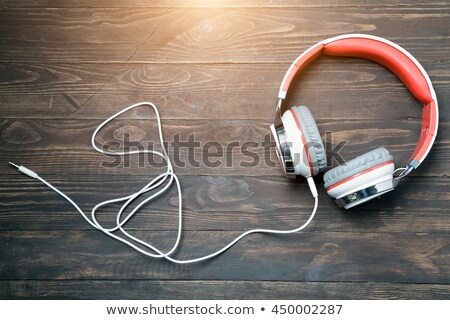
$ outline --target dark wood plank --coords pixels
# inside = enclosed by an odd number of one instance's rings
[[[388,38],[410,50],[421,61],[439,61],[446,57],[449,49],[448,40],[448,20],[450,16],[450,5],[446,2],[431,6],[366,8],[362,7],[328,8],[293,8],[256,10],[252,8],[220,9],[203,8],[179,9],[166,8],[149,10],[144,8],[118,8],[114,9],[84,8],[47,9],[43,8],[10,9],[0,12],[0,61],[45,61],[74,63],[85,62],[119,62],[130,61],[147,63],[152,62],[234,62],[254,63],[259,62],[291,62],[304,50],[316,42],[338,34],[349,33],[369,33]]]
[[[134,251],[96,230],[79,231],[9,231],[0,233],[1,247],[0,279],[4,280],[13,279],[22,280],[33,279],[82,280],[108,279],[115,280],[135,279],[210,280],[273,280],[296,281],[342,281],[422,283],[450,284],[450,237],[448,233],[443,234],[328,232],[305,232],[300,234],[280,236],[252,235],[219,257],[204,263],[192,265],[175,265],[166,261],[154,260]],[[228,241],[237,236],[236,232],[197,232],[184,233],[178,258],[195,258],[221,248]],[[134,232],[136,236],[144,237],[163,250],[167,250],[172,246],[176,232],[150,232]]]
[[[283,75],[288,68],[288,64],[133,64],[109,64],[105,65],[91,64],[65,64],[5,63],[0,66],[1,87],[0,92],[2,97],[0,114],[2,118],[28,118],[101,119],[126,106],[141,101],[151,100],[158,105],[163,119],[261,119],[273,121],[276,98]],[[308,105],[317,119],[404,119],[421,117],[421,107],[404,86],[392,73],[375,63],[354,59],[325,58],[307,68],[293,84],[286,105]],[[440,103],[441,121],[449,121],[450,105],[445,101],[450,101],[450,80],[444,69],[450,69],[450,60],[440,63],[428,62],[424,63],[434,83]],[[143,109],[127,113],[128,118],[142,118],[153,117],[152,113]]]
[[[30,167],[44,176],[48,174],[101,175],[107,176],[113,174],[146,175],[159,172],[163,165],[159,158],[146,156],[127,156],[123,158],[100,155],[91,146],[90,140],[93,132],[102,120],[52,120],[8,119],[0,122],[0,170],[2,174],[16,176],[16,172],[6,164],[11,161]],[[164,120],[163,127],[168,148],[176,173],[182,175],[244,175],[251,176],[270,175],[275,176],[280,175],[280,169],[274,148],[275,144],[269,132],[270,123],[263,120],[191,120],[187,122],[183,120]],[[397,167],[406,164],[416,145],[420,134],[421,123],[416,119],[390,120],[349,120],[343,121],[319,119],[317,122],[328,152],[328,169],[380,146],[388,148],[395,157]],[[155,120],[132,120],[120,119],[107,126],[97,137],[98,144],[118,150],[143,149],[160,150]],[[426,176],[447,177],[450,172],[450,144],[448,138],[450,131],[450,122],[441,122],[436,143],[431,153],[419,170],[414,172],[414,176]],[[140,113],[143,118],[146,110],[139,110],[134,116]],[[190,151],[186,145],[187,141],[192,141]],[[222,148],[217,152],[216,144]]]
[[[183,230],[200,230],[244,231],[253,228],[267,228],[292,229],[306,221],[312,209],[313,201],[305,181],[289,181],[280,176],[276,177],[264,177],[184,176],[180,178],[183,191]],[[309,232],[334,232],[387,233],[391,232],[446,233],[450,232],[450,217],[446,214],[450,197],[447,178],[434,178],[410,178],[402,183],[396,190],[378,199],[346,211],[338,208],[326,193],[321,182],[319,182],[319,208],[313,224],[308,227]],[[91,229],[74,208],[62,198],[41,184],[24,176],[18,176],[3,180],[2,189],[2,201],[0,205],[0,230],[36,230],[36,235],[51,230]],[[145,176],[51,175],[46,178],[70,196],[89,214],[91,210],[98,202],[127,195],[145,185],[150,179]],[[131,230],[176,230],[178,209],[175,188],[171,192],[161,197],[155,202],[144,207],[126,226]],[[121,205],[113,205],[100,211],[99,221],[108,225],[115,223],[115,214]]]
[[[27,280],[12,280],[8,281],[0,281],[0,299],[90,299],[94,298],[107,299],[169,300],[186,299],[281,299],[290,300],[313,299],[428,299],[450,299],[450,286],[437,284],[360,283],[344,282],[289,282],[255,281],[157,281],[129,280],[123,281],[105,280],[69,281]],[[188,292],[190,296],[184,295]]]

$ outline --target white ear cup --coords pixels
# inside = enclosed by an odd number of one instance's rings
[[[309,109],[304,106],[295,106],[285,112],[281,118],[284,130],[284,134],[283,138],[287,143],[295,172],[295,175],[300,175],[307,178],[315,175],[326,166],[326,155],[325,148],[315,121]],[[276,148],[281,148],[278,144]]]
[[[394,164],[392,155],[384,148],[378,148],[349,161],[344,165],[339,166],[327,172],[324,176],[325,187],[329,195],[337,199],[348,197],[351,203],[345,206],[346,209],[369,200],[393,189],[393,182]]]
[[[307,178],[313,176],[314,172],[308,152],[306,138],[295,116],[294,112],[290,109],[283,114],[282,119],[283,124],[286,135],[286,139],[290,150],[293,163],[296,175],[300,175]]]

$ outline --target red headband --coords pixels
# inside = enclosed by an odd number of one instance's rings
[[[384,66],[396,75],[405,85],[409,90],[424,106],[422,113],[422,126],[421,135],[415,150],[409,159],[411,167],[417,168],[429,152],[434,142],[437,132],[439,115],[437,98],[428,75],[418,61],[409,53],[404,49],[397,45],[385,39],[369,35],[351,34],[325,40],[318,43],[308,49],[293,62],[282,81],[278,97],[281,101],[285,99],[289,87],[294,77],[305,67],[312,61],[322,54],[333,56],[342,56],[363,58],[374,61]]]

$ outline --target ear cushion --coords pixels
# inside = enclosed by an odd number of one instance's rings
[[[324,180],[324,187],[327,188],[332,185],[343,180],[363,171],[388,161],[392,161],[393,157],[386,148],[378,148],[374,150],[357,157],[349,161],[344,165],[339,166],[332,169],[325,173],[323,178]]]
[[[295,106],[291,108],[294,112],[300,125],[302,131],[307,145],[311,160],[315,176],[321,170],[326,167],[326,153],[325,148],[315,121],[309,109],[305,106]]]

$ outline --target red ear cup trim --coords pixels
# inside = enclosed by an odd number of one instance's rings
[[[300,137],[301,137],[304,149],[307,157],[308,163],[310,170],[311,176],[315,175],[314,174],[314,172],[307,143],[303,132],[301,128],[300,124],[296,116],[294,111],[292,109],[288,110],[290,111],[294,119],[298,129],[300,133]],[[296,156],[294,155],[293,155],[294,157]]]
[[[423,108],[422,113],[422,126],[421,133],[417,147],[412,155],[409,160],[411,161],[416,160],[420,163],[425,158],[429,151],[437,133],[438,122],[437,124],[438,111],[436,104],[433,100]]]
[[[423,74],[416,64],[407,56],[402,52],[396,48],[386,43],[374,39],[362,38],[344,38],[325,44],[323,48],[324,53],[331,56],[344,56],[365,58],[376,62],[384,66],[395,74],[405,85],[415,97],[425,105],[429,103],[433,100],[429,85]]]
[[[329,191],[351,180],[362,175],[370,172],[379,168],[383,167],[387,165],[393,164],[393,161],[391,160],[386,162],[385,162],[370,168],[351,176],[336,183],[328,187],[326,190]]]

